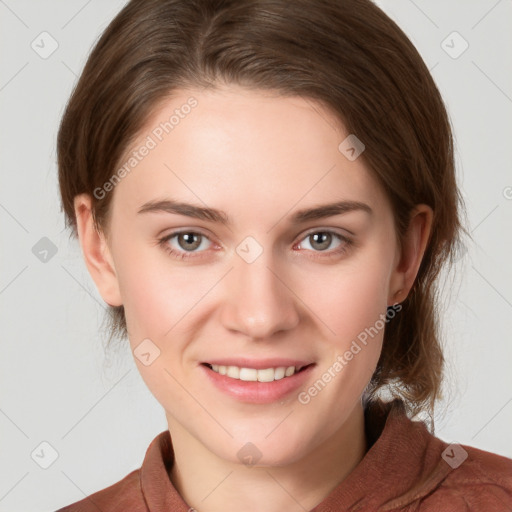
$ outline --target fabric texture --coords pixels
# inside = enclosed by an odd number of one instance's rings
[[[458,512],[463,511],[512,512],[512,459],[468,446],[444,442],[430,433],[422,422],[412,421],[407,417],[402,401],[396,400],[386,404],[379,402],[371,404],[365,409],[365,431],[369,449],[354,470],[326,497],[311,512],[369,511],[416,512]],[[170,432],[166,430],[157,435],[148,448],[141,468],[133,471],[117,483],[67,507],[61,508],[57,512],[188,512],[193,510],[180,496],[168,476],[174,456]]]

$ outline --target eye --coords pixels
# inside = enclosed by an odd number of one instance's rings
[[[302,246],[306,240],[306,247],[300,247],[317,253],[326,252],[325,256],[331,256],[343,253],[348,249],[352,242],[350,239],[336,232],[328,230],[317,230],[319,231],[311,232],[306,235],[298,245]],[[333,242],[338,244],[333,246]]]
[[[168,253],[181,259],[185,259],[190,257],[194,257],[196,252],[206,252],[203,250],[208,248],[208,244],[204,242],[209,241],[209,240],[204,234],[192,231],[182,231],[169,234],[159,240],[159,243]],[[202,250],[197,250],[201,248]]]

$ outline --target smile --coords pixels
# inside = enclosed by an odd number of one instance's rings
[[[215,372],[221,375],[224,375],[233,379],[249,382],[270,382],[292,376],[296,373],[300,372],[306,366],[297,367],[293,366],[259,369],[234,366],[228,366],[212,364],[204,364]]]
[[[209,383],[224,394],[241,402],[256,404],[268,404],[289,397],[300,388],[310,379],[316,363],[296,362],[296,366],[284,366],[268,367],[270,361],[265,364],[260,361],[252,363],[256,365],[267,366],[266,368],[251,368],[242,366],[222,365],[215,363],[201,363],[199,367]]]

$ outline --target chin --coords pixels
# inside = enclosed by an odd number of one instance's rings
[[[218,453],[218,444],[214,450],[218,456],[235,464],[242,464],[248,467],[271,467],[286,466],[294,463],[301,459],[304,455],[303,450],[306,445],[304,440],[291,438],[285,434],[281,437],[276,435],[275,439],[265,439],[266,434],[260,434],[252,436],[249,435],[242,441],[236,439],[230,440]]]

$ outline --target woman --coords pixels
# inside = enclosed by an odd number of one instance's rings
[[[69,226],[79,238],[87,267],[112,315],[112,335],[127,336],[143,380],[164,409],[169,427],[152,441],[141,467],[119,482],[61,511],[155,511],[394,510],[505,510],[512,507],[512,459],[437,439],[424,423],[410,420],[417,413],[432,414],[441,384],[443,363],[435,298],[437,275],[456,253],[461,227],[449,120],[437,88],[417,51],[399,28],[370,1],[198,0],[138,0],[129,2],[108,27],[91,54],[65,112],[58,136],[59,177],[64,212]]]

